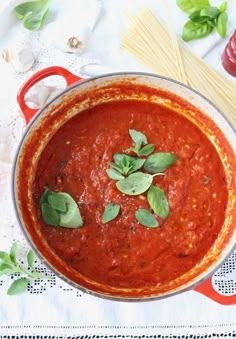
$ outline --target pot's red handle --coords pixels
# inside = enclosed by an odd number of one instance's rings
[[[69,86],[76,82],[77,82],[82,79],[81,78],[73,74],[65,68],[57,66],[52,66],[43,69],[37,72],[25,82],[19,90],[17,96],[17,100],[20,107],[27,123],[28,123],[38,110],[39,109],[33,109],[27,106],[26,102],[25,101],[25,96],[31,87],[41,80],[49,76],[56,75],[62,76],[66,80],[67,86]]]
[[[219,293],[215,290],[212,284],[212,278],[208,278],[207,280],[195,288],[194,289],[194,290],[203,294],[213,300],[223,305],[232,305],[236,304],[236,294],[227,296]]]

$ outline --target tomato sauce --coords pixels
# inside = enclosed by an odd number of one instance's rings
[[[33,190],[34,205],[37,212],[39,227],[49,245],[68,267],[72,267],[87,277],[100,283],[116,287],[130,288],[149,287],[168,282],[182,275],[199,262],[211,247],[216,239],[224,221],[228,195],[224,171],[219,155],[210,141],[202,131],[186,118],[170,109],[150,102],[130,100],[109,102],[98,105],[75,116],[62,126],[52,138],[40,156],[34,181]],[[116,182],[108,177],[106,170],[115,153],[127,153],[127,149],[133,146],[128,129],[135,129],[145,134],[149,143],[155,144],[155,152],[171,152],[177,156],[177,161],[165,171],[165,176],[156,176],[153,183],[164,190],[170,207],[170,213],[166,220],[158,219],[160,226],[156,228],[148,228],[139,224],[135,217],[135,211],[140,208],[150,210],[145,193],[139,196],[126,196],[116,189]],[[48,226],[43,222],[39,206],[39,199],[46,186],[57,192],[63,191],[70,194],[78,204],[84,223],[83,228],[73,229]],[[105,206],[112,202],[121,205],[121,212],[117,218],[105,224],[101,223]]]

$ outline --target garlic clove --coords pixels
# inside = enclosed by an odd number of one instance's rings
[[[11,64],[15,71],[20,72],[25,72],[29,70],[33,65],[35,61],[35,59],[31,46],[27,44],[23,45],[19,44],[15,44],[10,47],[3,49],[2,56],[6,63]]]
[[[87,25],[79,25],[75,22],[69,24],[68,21],[63,22],[59,22],[55,21],[45,26],[41,33],[41,40],[48,48],[53,47],[60,49],[62,51],[69,53],[81,54],[83,52],[88,49],[92,35],[92,29]]]

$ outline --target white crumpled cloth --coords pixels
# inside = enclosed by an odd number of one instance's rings
[[[5,293],[12,280],[8,277],[0,277],[0,339],[21,336],[25,338],[35,335],[47,338],[58,338],[90,336],[96,336],[100,338],[122,336],[127,337],[186,338],[213,338],[221,336],[230,337],[236,336],[236,306],[223,306],[194,291],[186,292],[166,299],[147,302],[118,302],[101,299],[78,291],[56,277],[38,260],[36,265],[38,270],[52,276],[51,280],[32,283],[26,293],[12,297]],[[68,54],[60,51],[54,46],[46,46],[39,33],[29,33],[22,29],[21,23],[17,22],[12,13],[12,7],[21,1],[2,2],[0,6],[0,48],[6,47],[17,35],[33,44],[37,57],[37,61],[31,70],[25,73],[17,73],[1,60],[0,65],[0,212],[1,219],[0,228],[0,250],[8,250],[14,241],[18,241],[22,257],[29,249],[16,218],[12,202],[11,187],[11,173],[17,148],[25,129],[25,122],[16,101],[16,95],[19,88],[35,71],[51,65],[63,66],[79,76],[87,77],[109,72],[124,71],[151,71],[120,48],[121,35],[128,27],[127,18],[129,14],[134,14],[144,6],[149,6],[158,16],[162,13],[158,1],[150,0],[85,0],[52,0],[53,19],[65,11],[72,10],[72,16],[77,15],[79,20],[85,18],[93,27],[92,40],[87,50],[80,55]],[[230,27],[228,36],[222,40],[215,34],[202,40],[189,43],[192,49],[221,72],[225,74],[220,62],[220,56],[230,34],[236,27],[236,0],[229,1]],[[63,85],[55,79],[53,83],[37,84],[41,89],[41,96],[37,96],[37,87],[27,99],[40,106]],[[175,0],[166,0],[172,13],[176,32],[180,33],[181,28],[187,17],[175,4]],[[221,279],[230,279],[235,293],[236,287],[236,255],[231,258],[228,273]],[[212,4],[218,5],[222,1],[212,0]]]

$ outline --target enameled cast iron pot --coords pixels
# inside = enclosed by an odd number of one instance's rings
[[[18,101],[27,123],[30,122],[18,150],[15,162],[13,181],[13,192],[16,212],[25,235],[36,252],[49,266],[57,275],[75,287],[96,295],[117,300],[147,300],[166,297],[192,288],[223,304],[231,304],[236,303],[236,295],[227,297],[221,295],[214,290],[210,277],[212,274],[233,250],[236,238],[236,204],[235,200],[236,192],[236,159],[235,155],[236,143],[236,134],[232,126],[212,103],[198,93],[184,85],[175,81],[151,74],[135,73],[123,73],[110,74],[86,80],[82,80],[65,69],[60,67],[49,67],[38,72],[25,83],[18,93]],[[161,88],[183,98],[201,110],[208,117],[214,121],[213,127],[207,126],[207,121],[193,121],[196,125],[203,129],[215,146],[221,158],[225,170],[229,197],[226,214],[225,222],[214,245],[195,268],[183,275],[177,285],[170,284],[169,290],[163,292],[157,289],[144,290],[138,297],[132,289],[124,291],[118,288],[112,288],[90,281],[79,273],[76,281],[72,279],[65,266],[61,261],[52,251],[38,229],[32,205],[31,186],[38,157],[51,137],[66,121],[79,112],[103,102],[120,99],[139,99],[140,94],[135,91],[135,84],[139,84],[154,88]],[[28,107],[25,102],[25,95],[32,86],[39,81],[51,75],[59,75],[65,78],[69,87],[38,112]],[[22,205],[21,194],[27,188],[26,204]],[[128,85],[129,91],[125,94],[118,89]],[[152,97],[148,99],[155,102],[163,100],[162,98]],[[68,103],[73,101],[75,104],[72,109]],[[217,134],[218,126],[223,133]],[[30,155],[30,162],[25,160]],[[64,115],[57,113],[63,110]],[[31,139],[35,139],[32,145]]]

